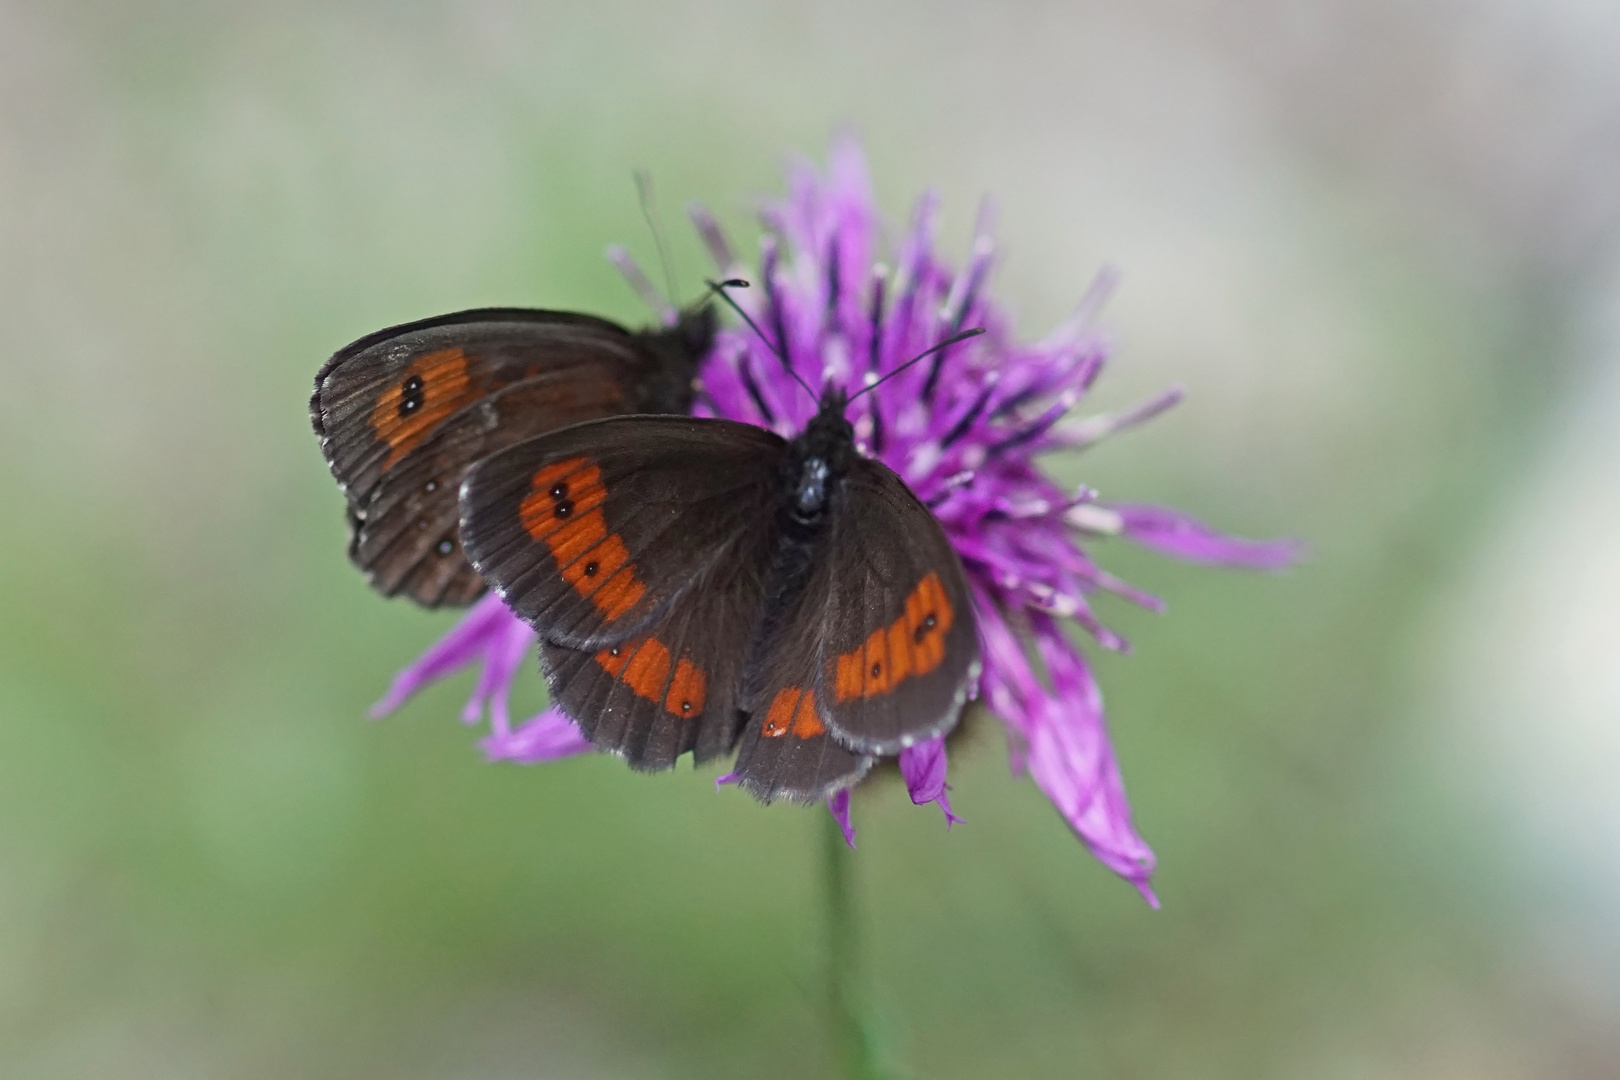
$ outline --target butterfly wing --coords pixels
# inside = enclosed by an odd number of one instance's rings
[[[395,327],[369,336],[339,351],[318,374],[310,412],[331,470],[348,497],[355,528],[350,556],[385,595],[404,593],[426,605],[469,602],[485,588],[461,553],[457,496],[461,476],[472,462],[498,449],[575,422],[625,412],[684,412],[690,406],[693,371],[713,340],[712,309],[687,311],[673,329],[636,334],[605,320],[573,313],[515,309],[479,309]]]
[[[819,594],[821,661],[815,684],[824,723],[840,742],[867,754],[891,755],[915,743],[941,735],[954,726],[980,667],[977,633],[970,595],[959,559],[936,519],[894,472],[878,462],[861,459],[846,479],[842,506],[833,518],[827,558],[820,561],[812,586]]]
[[[535,438],[482,460],[468,472],[462,487],[462,538],[475,569],[497,589],[507,604],[553,644],[594,653],[647,633],[682,591],[702,581],[723,581],[721,565],[744,558],[763,561],[773,523],[775,473],[787,445],[778,435],[744,423],[676,417],[636,416],[594,421]],[[762,575],[767,568],[751,564],[750,574]]]
[[[739,678],[750,635],[759,618],[773,538],[771,529],[759,528],[739,531],[728,550],[687,586],[648,629],[632,639],[591,652],[541,642],[541,662],[555,703],[571,716],[598,749],[620,754],[636,769],[666,768],[689,749],[698,763],[729,753],[737,739]]]
[[[626,402],[623,383],[605,365],[571,365],[504,387],[452,416],[380,476],[357,514],[359,524],[352,537],[352,559],[386,596],[403,592],[428,606],[468,602],[484,591],[484,581],[464,558],[460,538],[459,482],[469,465],[498,450],[568,424],[624,410]]]
[[[800,558],[805,580],[780,612],[756,668],[744,679],[759,684],[759,692],[748,694],[753,712],[742,730],[735,772],[746,788],[762,799],[817,800],[860,779],[873,760],[948,731],[956,722],[979,664],[976,628],[960,562],[937,521],[889,468],[862,458],[847,473],[825,528]]]
[[[809,596],[803,593],[765,648],[766,658],[744,675],[747,710],[741,724],[734,774],[740,785],[763,802],[785,799],[800,802],[815,802],[857,782],[872,766],[873,758],[839,743],[825,724],[825,709],[816,690],[820,658],[820,644],[814,632],[815,613],[807,607]]]

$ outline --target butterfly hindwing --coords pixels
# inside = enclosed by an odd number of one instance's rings
[[[873,759],[838,742],[827,727],[815,687],[816,653],[813,642],[804,641],[795,648],[776,649],[741,726],[734,776],[745,789],[765,803],[781,798],[799,802],[818,801],[858,781],[870,769]]]
[[[737,551],[742,538],[770,525],[775,469],[787,445],[779,436],[754,426],[721,420],[639,416],[594,421],[537,438],[486,458],[469,471],[462,489],[462,536],[472,563],[499,591],[508,606],[553,644],[593,652],[628,640],[648,629],[681,591]]]
[[[770,592],[757,628],[753,632],[738,701],[745,714],[733,773],[743,788],[766,803],[781,798],[804,802],[816,801],[857,781],[872,766],[871,758],[840,743],[827,726],[816,679],[823,662],[822,608],[826,601],[825,568],[835,539],[830,529],[810,537],[785,535],[777,543],[770,578]]]
[[[880,463],[862,459],[846,478],[842,504],[833,519],[810,591],[816,594],[823,650],[816,685],[825,724],[839,741],[866,754],[888,755],[949,730],[957,720],[979,668],[977,632],[970,596],[960,561],[936,519],[896,474]]]
[[[764,587],[761,568],[769,564],[770,530],[739,532],[735,546],[671,600],[658,620],[634,638],[590,652],[542,642],[541,657],[554,702],[572,717],[597,748],[622,755],[634,768],[664,769],[689,750],[699,764],[729,752],[735,742],[738,715],[737,688],[750,630],[757,620]]]
[[[517,309],[480,309],[404,325],[368,336],[338,352],[318,374],[310,413],[329,465],[347,495],[356,529],[350,555],[380,590],[389,595],[402,592],[427,605],[470,602],[484,587],[461,553],[457,491],[466,467],[494,450],[576,422],[626,412],[683,412],[690,406],[692,374],[713,338],[713,313],[707,308],[686,312],[675,328],[636,334],[605,320],[573,313]]]
[[[502,389],[451,417],[402,460],[382,474],[372,491],[355,535],[354,560],[385,595],[403,591],[426,604],[467,602],[483,591],[483,581],[465,560],[460,539],[459,483],[469,464],[505,447],[573,422],[595,418],[623,407],[622,389],[610,378],[583,378],[575,367],[524,380]]]

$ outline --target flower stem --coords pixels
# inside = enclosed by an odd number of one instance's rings
[[[863,1020],[865,1000],[860,961],[860,947],[852,884],[853,855],[835,818],[830,814],[822,814],[824,891],[827,913],[827,967],[828,1019],[835,1076],[849,1080],[878,1080],[885,1075],[877,1061],[869,1027]]]

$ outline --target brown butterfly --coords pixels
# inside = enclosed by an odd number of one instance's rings
[[[486,456],[470,470],[462,489],[462,532],[472,564],[541,636],[541,661],[554,699],[599,749],[619,753],[638,769],[664,769],[689,750],[699,762],[737,750],[734,776],[759,799],[818,800],[857,781],[875,760],[953,728],[979,670],[979,651],[972,603],[960,561],[937,520],[891,469],[857,452],[843,389],[828,387],[815,416],[792,441],[753,425],[716,418],[629,416],[578,424]]]
[[[462,552],[458,495],[465,472],[488,455],[570,424],[626,413],[686,413],[692,403],[696,370],[715,339],[714,308],[705,304],[684,311],[672,327],[634,333],[606,319],[569,312],[507,308],[472,310],[405,324],[371,334],[338,351],[318,372],[310,405],[311,420],[328,464],[348,500],[351,559],[384,595],[405,594],[426,607],[469,603],[487,588]]]

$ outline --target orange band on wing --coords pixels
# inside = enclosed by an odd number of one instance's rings
[[[766,717],[761,727],[761,735],[768,738],[780,738],[790,733],[801,739],[808,739],[822,734],[825,730],[817,712],[814,691],[796,687],[787,687],[778,691],[768,708]]]
[[[646,586],[637,577],[626,546],[618,534],[609,532],[601,507],[607,495],[597,466],[587,458],[575,457],[542,467],[531,477],[531,492],[518,507],[521,525],[532,538],[547,545],[561,573],[578,594],[590,600],[610,623],[632,608],[646,592]]]
[[[419,357],[402,372],[397,383],[382,394],[373,409],[369,423],[378,439],[390,449],[384,468],[390,468],[425,439],[441,422],[473,401],[477,395],[471,387],[465,353],[458,347],[438,351]]]
[[[655,702],[662,701],[665,710],[678,717],[695,716],[702,712],[706,696],[706,676],[703,670],[682,657],[675,665],[673,681],[669,679],[671,654],[667,646],[656,638],[644,638],[597,652],[594,659],[605,670],[627,685],[638,697]]]
[[[675,673],[664,702],[665,710],[677,716],[694,716],[702,712],[706,697],[706,673],[701,669],[684,658],[677,663]]]
[[[926,674],[939,666],[945,655],[945,636],[954,622],[954,611],[938,575],[931,570],[907,596],[903,613],[891,624],[873,631],[862,645],[837,657],[834,671],[834,689],[837,702],[841,703],[855,699],[867,699],[890,692],[909,676]]]

